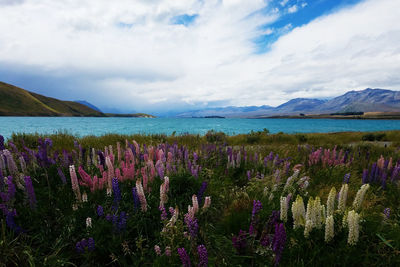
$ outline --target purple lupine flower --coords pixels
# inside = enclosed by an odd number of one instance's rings
[[[5,149],[4,142],[4,138],[1,134],[0,137],[0,150],[4,150]]]
[[[363,171],[362,178],[362,184],[365,184],[369,182],[368,179],[368,169],[364,169]]]
[[[265,229],[264,235],[261,239],[261,245],[266,247],[271,245],[273,238],[272,240],[272,235],[275,228],[275,225],[279,222],[280,218],[280,211],[274,210],[273,210],[268,220],[268,222]]]
[[[18,234],[22,232],[23,232],[22,228],[15,223],[14,218],[17,215],[16,210],[11,210],[13,211],[7,210],[6,211],[6,225],[12,230],[16,233]]]
[[[249,169],[247,172],[247,177],[249,181],[251,178],[251,172]]]
[[[0,168],[0,192],[3,191],[4,185],[4,179],[1,167]],[[2,157],[1,154],[0,157]]]
[[[386,189],[386,184],[387,176],[386,172],[383,172],[381,178],[381,185],[384,190]]]
[[[350,183],[349,182],[350,177],[350,173],[348,173],[344,175],[343,183],[346,184]]]
[[[246,233],[245,231],[241,230],[240,230],[238,235],[232,237],[232,243],[234,247],[237,251],[239,254],[243,254],[245,251],[247,246]]]
[[[275,256],[274,265],[277,266],[279,265],[284,248],[286,241],[286,234],[285,229],[283,223],[277,223],[275,226],[275,233],[272,244],[272,249],[275,254]]]
[[[178,248],[178,253],[182,263],[183,267],[189,267],[191,266],[191,262],[189,257],[185,249],[186,248]]]
[[[199,256],[199,262],[198,266],[201,267],[207,267],[208,265],[208,255],[206,247],[204,245],[200,245],[197,247],[197,251]]]
[[[201,186],[198,192],[197,197],[198,203],[200,207],[202,205],[203,197],[204,194],[207,188],[208,184],[206,181],[203,181]]]
[[[117,178],[113,178],[112,181],[112,186],[114,197],[114,202],[118,205],[119,203],[122,199],[121,192],[119,186],[118,180]]]
[[[87,244],[88,250],[89,251],[93,251],[95,248],[95,243],[93,237],[89,237],[88,240]]]
[[[140,205],[140,201],[139,196],[138,196],[136,187],[133,187],[132,190],[133,199],[134,203],[134,207],[135,209],[139,209]]]
[[[169,211],[172,217],[175,213],[175,209],[173,207],[169,207]]]
[[[383,212],[385,216],[386,219],[389,219],[391,210],[389,209],[391,208],[385,208]]]
[[[25,187],[31,209],[34,209],[36,206],[36,198],[35,194],[34,189],[31,178],[30,176],[25,176]]]
[[[109,214],[106,215],[106,220],[109,221],[111,221],[113,218],[113,216]]]
[[[120,214],[119,221],[117,224],[117,230],[120,232],[124,230],[125,230],[127,222],[128,217],[126,213],[123,210]]]
[[[98,205],[97,208],[97,214],[100,218],[101,217],[104,215],[104,211],[102,206],[100,205]]]
[[[161,220],[164,221],[168,219],[166,210],[164,206],[160,206],[159,209],[161,212]]]
[[[184,220],[188,228],[189,233],[191,238],[194,239],[196,238],[198,231],[198,222],[196,218],[194,217],[192,217],[188,214],[186,214]]]
[[[257,200],[253,200],[253,207],[252,214],[252,218],[254,218],[256,214],[258,214],[261,209],[262,209],[262,205],[261,201]]]
[[[7,185],[8,191],[6,193],[0,192],[0,196],[3,202],[8,202],[14,198],[16,192],[16,188],[14,184],[13,185],[13,180],[12,176],[8,176],[7,179]]]
[[[80,254],[84,253],[84,247],[83,247],[81,242],[79,241],[78,241],[75,246],[75,248],[78,254]]]

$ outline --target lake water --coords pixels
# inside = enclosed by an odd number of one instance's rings
[[[178,134],[185,133],[204,134],[209,130],[222,131],[230,135],[244,133],[249,133],[251,130],[256,131],[262,131],[265,127],[272,133],[282,132],[291,133],[330,132],[355,131],[400,130],[400,120],[345,120],[323,119],[244,119],[192,118],[105,118],[79,117],[0,117],[0,134],[7,138],[14,132],[50,134],[59,131],[64,131],[81,136],[88,135],[103,135],[109,133],[132,134],[136,133],[149,134],[153,133]]]

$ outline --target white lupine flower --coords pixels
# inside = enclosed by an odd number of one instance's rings
[[[332,187],[328,196],[326,210],[326,216],[328,216],[333,215],[335,208],[335,203],[336,191],[335,187]]]
[[[287,197],[281,197],[280,200],[280,219],[285,222],[287,221],[287,214],[288,208]]]
[[[212,197],[208,196],[206,197],[205,198],[205,199],[203,207],[204,210],[209,208],[211,204],[211,198]]]
[[[326,219],[325,226],[325,242],[329,243],[333,238],[334,236],[334,220],[333,215],[329,215]]]
[[[293,202],[292,207],[292,211],[294,223],[293,228],[294,226],[294,229],[298,228],[300,226],[304,226],[305,224],[305,218],[306,216],[304,204],[303,200],[301,196],[297,195],[296,199],[297,200]]]
[[[85,191],[82,195],[82,200],[83,202],[87,202],[88,201],[88,197]]]
[[[304,234],[305,237],[308,238],[311,231],[313,227],[312,226],[312,222],[311,220],[307,220],[305,225]]]
[[[321,206],[320,199],[319,197],[316,197],[314,201],[313,208],[313,220],[314,218],[313,225],[319,230],[324,222],[323,213],[323,206]]]
[[[343,184],[339,193],[338,205],[338,209],[343,212],[345,210],[346,206],[347,197],[348,189],[348,184]]]
[[[192,198],[192,202],[194,213],[197,213],[199,209],[198,200],[196,195],[193,195]]]
[[[355,210],[359,210],[360,209],[366,192],[369,188],[370,187],[369,184],[365,184],[361,186],[361,187],[358,191],[355,198],[353,203],[353,207]]]
[[[89,216],[86,220],[86,226],[87,228],[91,228],[92,226],[92,220]]]
[[[350,210],[347,217],[348,227],[349,228],[348,243],[350,245],[354,245],[358,242],[359,234],[359,221],[360,217],[358,213],[353,210],[351,212]]]
[[[313,197],[310,197],[307,204],[306,216],[305,221],[306,219],[306,225],[308,220],[309,222],[310,220],[311,226],[312,224],[313,218],[312,220],[313,214],[313,204],[314,202]]]

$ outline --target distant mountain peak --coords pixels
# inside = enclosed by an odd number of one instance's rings
[[[76,100],[73,102],[76,102],[84,105],[97,111],[102,112],[99,108],[94,105],[90,103],[85,100]]]

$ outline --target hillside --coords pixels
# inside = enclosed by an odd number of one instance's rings
[[[63,101],[53,98],[48,97],[28,91],[23,89],[6,83],[0,82],[0,116],[97,116],[95,117],[105,116],[104,114],[85,105],[71,101]]]

